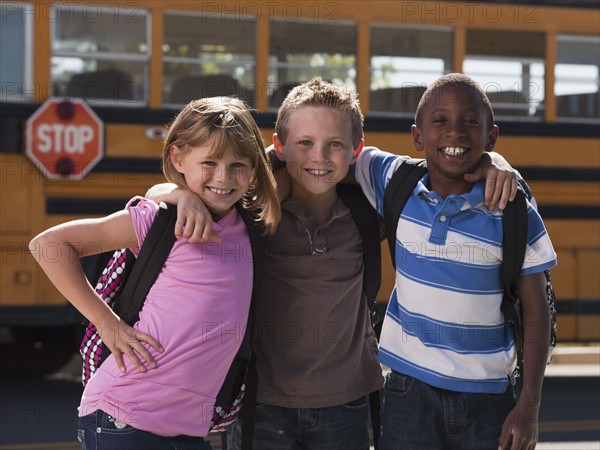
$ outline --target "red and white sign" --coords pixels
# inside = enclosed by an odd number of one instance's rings
[[[64,178],[75,179],[81,179],[104,157],[104,124],[85,102],[79,99],[72,99],[66,100],[55,99],[45,102],[26,122],[26,154],[30,159],[47,178],[56,179]]]

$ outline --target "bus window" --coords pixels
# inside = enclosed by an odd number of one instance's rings
[[[476,29],[467,31],[467,49],[463,67],[464,73],[479,82],[489,97],[497,117],[534,117],[538,120],[542,120],[544,115],[545,39],[544,33],[536,32],[503,31]]]
[[[0,42],[11,42],[10,46],[4,44],[0,53],[0,89],[1,101],[20,102],[27,102],[32,100],[33,89],[31,68],[33,67],[32,60],[32,25],[33,9],[32,5],[11,3],[0,3],[1,18],[0,37]]]
[[[377,113],[398,113],[413,116],[421,96],[428,85],[442,75],[452,71],[453,50],[452,45],[453,37],[451,28],[439,27],[400,27],[383,24],[376,24],[371,27],[370,92],[369,111]]]
[[[570,35],[558,35],[558,46],[557,63],[555,69],[555,91],[557,106],[557,117],[562,120],[572,118],[578,120],[582,118],[598,120],[600,97],[599,91],[600,81],[600,37],[596,36]]]
[[[354,23],[338,21],[334,24],[330,23],[324,24],[300,21],[294,22],[272,21],[270,25],[270,50],[268,84],[273,87],[270,93],[269,106],[276,108],[280,106],[287,93],[296,85],[317,76],[334,83],[343,83],[351,89],[356,89],[356,57],[357,29]]]
[[[147,102],[147,81],[149,54],[149,17],[146,12],[132,7],[106,8],[90,5],[84,8],[71,5],[57,5],[54,9],[54,16],[52,22],[52,45],[51,74],[55,96],[68,97],[80,97],[93,104],[139,105]]]
[[[172,12],[165,12],[164,21],[163,66],[164,70],[164,103],[171,105],[187,104],[192,99],[216,96],[225,96],[234,95],[254,106],[256,29],[256,21],[251,17],[243,19],[238,16],[221,15],[217,17],[208,17],[190,12]]]

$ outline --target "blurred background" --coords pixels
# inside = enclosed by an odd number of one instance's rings
[[[0,371],[3,377],[0,445],[24,444],[57,440],[46,433],[53,421],[42,416],[34,427],[20,414],[30,406],[18,387],[39,386],[34,402],[60,384],[75,408],[79,391],[76,353],[82,336],[81,317],[44,277],[26,247],[30,239],[45,228],[74,218],[105,215],[122,208],[130,197],[145,193],[148,187],[163,180],[159,159],[164,128],[187,101],[204,96],[236,95],[252,106],[266,143],[270,142],[278,106],[292,87],[317,75],[357,91],[365,117],[365,142],[395,153],[419,156],[411,149],[410,128],[418,101],[429,83],[445,73],[463,72],[480,83],[492,102],[501,134],[496,149],[517,167],[530,184],[558,255],[558,265],[552,272],[558,318],[558,350],[549,370],[549,386],[566,392],[559,401],[565,417],[548,415],[548,439],[578,437],[599,449],[600,393],[590,387],[598,382],[600,327],[600,8],[598,1],[302,1],[113,1],[1,2],[0,43],[0,231],[2,264],[0,270]],[[394,280],[385,242],[382,248],[384,281],[378,298],[384,308]],[[86,258],[85,271],[95,281],[105,258]],[[65,411],[60,413],[70,432],[74,418]],[[584,388],[581,404],[575,404],[575,390]],[[59,249],[38,249],[51,258]],[[570,403],[583,418],[564,408]],[[27,424],[25,434],[12,426]]]

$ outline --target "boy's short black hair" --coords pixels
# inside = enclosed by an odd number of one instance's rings
[[[479,94],[488,112],[488,127],[493,127],[495,121],[493,109],[490,101],[487,95],[480,85],[471,78],[461,73],[450,73],[439,78],[430,85],[423,94],[416,109],[415,118],[415,124],[419,126],[421,118],[421,111],[434,95],[444,87],[449,85],[460,86],[464,86],[469,88],[475,93]]]

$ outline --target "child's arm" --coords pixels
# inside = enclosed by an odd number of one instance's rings
[[[547,359],[550,332],[549,328],[550,324],[549,311],[545,290],[545,278],[542,272],[520,277],[516,281],[522,303],[522,321],[524,325],[524,347],[522,377],[522,388],[516,406],[509,414],[505,420],[500,438],[499,448],[506,449],[512,435],[512,450],[534,450],[538,436],[538,418],[541,399],[542,385]]]
[[[123,353],[141,371],[145,370],[143,360],[151,367],[156,367],[156,363],[143,343],[149,344],[158,351],[164,351],[159,342],[150,335],[137,331],[122,321],[102,299],[87,280],[79,261],[80,257],[100,253],[125,247],[138,247],[137,239],[129,212],[121,211],[101,219],[88,219],[69,222],[49,229],[41,233],[30,242],[29,249],[50,280],[63,295],[91,322],[95,324],[102,339],[115,356],[117,364],[121,371],[125,371]]]
[[[497,208],[504,209],[509,201],[514,200],[517,190],[517,173],[500,154],[493,152],[484,152],[475,171],[464,175],[465,180],[471,182],[475,182],[481,179],[486,179],[484,203],[489,210],[493,211]],[[359,156],[356,165],[356,170],[363,170],[359,167],[364,163],[365,155],[378,150],[376,147],[365,147]],[[356,183],[355,170],[354,164],[350,169],[348,176],[341,182],[348,183]],[[386,154],[392,157],[396,155],[394,155],[384,152]]]
[[[177,205],[177,219],[175,227],[175,235],[178,237],[184,237],[189,243],[194,243],[211,240],[217,243],[221,241],[221,237],[214,232],[212,225],[213,221],[212,216],[200,198],[195,194],[187,190],[179,188],[174,184],[164,183],[151,187],[146,194],[145,197],[154,201],[157,203],[164,202]]]

